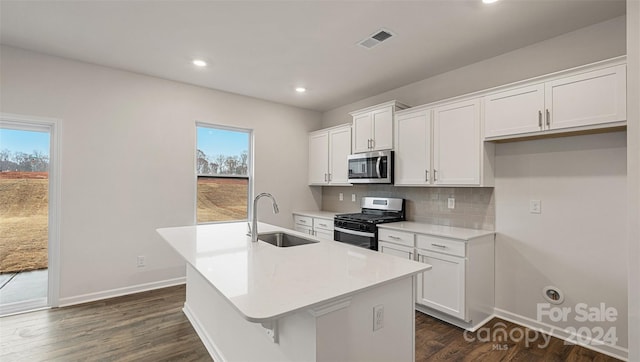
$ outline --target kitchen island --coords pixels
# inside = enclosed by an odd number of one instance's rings
[[[310,244],[288,247],[279,247],[260,241],[252,243],[247,235],[247,223],[240,222],[157,229],[159,233],[187,262],[187,293],[184,311],[209,352],[216,361],[412,361],[414,357],[415,329],[414,323],[415,279],[417,274],[429,269],[429,265],[419,263],[332,241],[323,241],[304,234],[262,223],[258,226],[260,233],[280,231],[318,241]]]

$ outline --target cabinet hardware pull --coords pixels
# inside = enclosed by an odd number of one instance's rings
[[[305,223],[306,225],[306,220],[302,219],[298,220],[302,223]]]
[[[425,181],[428,182],[429,180],[429,170],[425,170]]]
[[[328,227],[326,226],[328,225],[324,224],[319,223],[319,226]]]
[[[550,113],[548,109],[546,109],[546,123],[547,127],[550,127]]]
[[[437,171],[435,168],[433,171],[433,179],[435,183],[437,180]]]
[[[375,148],[375,139],[371,139],[371,147],[372,149]]]
[[[330,172],[328,175],[328,181],[331,182],[332,180],[332,175]]]
[[[401,238],[396,236],[390,235],[389,236],[390,239],[400,240]]]
[[[371,147],[371,139],[368,139],[368,149],[372,148]]]
[[[446,248],[446,246],[444,245],[432,243],[431,245],[435,247],[442,248]]]
[[[324,176],[324,181],[327,182],[327,173],[325,173]]]
[[[540,128],[542,128],[542,112],[540,109],[538,112],[538,123]]]

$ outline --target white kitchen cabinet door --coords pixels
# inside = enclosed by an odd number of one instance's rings
[[[329,142],[329,137],[327,132],[318,132],[309,134],[309,161],[308,165],[309,179],[309,184],[312,185],[326,184],[328,181],[328,164]]]
[[[294,230],[300,232],[310,235],[314,235],[313,228],[309,226],[307,226],[295,224],[294,226]]]
[[[480,185],[480,177],[481,138],[480,129],[480,105],[479,98],[447,105],[434,109],[434,124],[433,147],[434,152],[433,173],[434,184],[443,185]]]
[[[329,178],[328,179],[330,184],[339,184],[348,185],[348,157],[351,153],[351,127],[348,126],[330,130],[328,135],[329,139],[329,172]]]
[[[405,113],[396,117],[395,130],[396,140],[395,144],[394,167],[395,168],[394,183],[398,185],[414,186],[418,185],[429,185],[432,178],[431,163],[431,110],[426,110],[415,113]]]
[[[548,129],[558,129],[599,124],[626,120],[626,65],[618,65],[618,66],[592,71],[547,82],[545,92],[545,103],[548,115],[545,111],[545,123]]]
[[[366,152],[370,151],[371,140],[373,135],[373,123],[372,114],[369,112],[363,114],[357,115],[353,117],[353,153]]]
[[[333,241],[334,239],[334,233],[329,231],[320,229],[316,229],[314,232],[316,237],[323,240]]]
[[[432,269],[418,275],[417,290],[417,303],[427,306],[461,319],[466,320],[465,297],[465,258],[457,257],[437,253],[418,250],[418,261],[432,265]]]
[[[404,259],[414,260],[415,249],[413,248],[395,244],[381,241],[378,241],[378,251],[384,254],[392,255],[400,257]]]
[[[372,151],[385,150],[393,149],[393,107],[389,106],[382,109],[372,112],[371,118],[373,123],[373,132],[371,148]]]
[[[535,132],[543,130],[544,113],[545,111],[544,105],[545,99],[544,90],[545,88],[543,83],[536,84],[493,94],[484,97],[484,137],[491,137],[520,134],[524,133]]]

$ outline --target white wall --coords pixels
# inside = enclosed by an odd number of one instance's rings
[[[604,328],[615,327],[620,346],[627,346],[627,269],[624,261],[627,257],[626,232],[626,132],[499,144],[496,148],[495,188],[496,210],[496,308],[561,328],[586,326],[590,329],[598,325]],[[548,318],[537,318],[537,303],[546,303],[542,291],[545,286],[556,286],[564,292],[565,300],[560,306],[575,309],[577,302],[598,308],[602,302],[618,311],[617,321],[613,323],[577,323],[573,312],[565,323],[552,321]],[[541,214],[529,214],[529,203],[532,199],[541,200]]]
[[[90,294],[185,276],[184,264],[154,231],[160,227],[195,224],[195,189],[194,162],[196,121],[254,129],[255,141],[255,192],[272,192],[277,199],[282,213],[274,216],[266,202],[259,208],[262,220],[286,227],[292,226],[291,213],[293,209],[314,209],[320,206],[320,194],[306,186],[307,169],[299,166],[307,164],[307,132],[320,127],[320,114],[251,98],[40,54],[3,46],[1,50],[0,111],[10,113],[62,119],[61,266],[60,295],[62,302],[91,298]],[[136,255],[146,255],[147,267],[136,269]]]
[[[628,257],[629,271],[629,341],[634,341],[629,346],[629,361],[640,361],[640,229],[640,0],[627,0],[627,54],[628,58],[627,75],[628,82],[627,91],[627,102],[628,126],[627,130],[628,154],[628,208],[629,212],[628,221],[628,229],[629,251]]]
[[[626,54],[625,53],[625,17],[622,16],[572,32],[483,61],[423,80],[350,104],[323,113],[323,127],[327,127],[350,122],[349,112],[394,99],[412,106],[420,105],[533,77]]]
[[[620,346],[627,346],[627,261],[626,138],[624,133],[607,134],[501,144],[496,145],[496,181],[495,194],[496,220],[496,306],[507,313],[536,320],[536,303],[542,301],[542,288],[547,285],[556,285],[565,291],[565,307],[582,301],[597,307],[601,301],[617,309],[620,315],[615,323]],[[548,40],[332,110],[323,114],[323,127],[349,122],[348,112],[393,99],[415,106],[544,74],[626,54],[626,18],[622,16]],[[528,214],[528,199],[542,199],[542,215]],[[553,326],[560,327],[567,324],[551,322]]]

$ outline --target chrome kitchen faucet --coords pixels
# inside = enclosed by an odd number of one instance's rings
[[[253,207],[252,211],[253,213],[252,220],[252,224],[250,229],[251,239],[252,242],[258,242],[258,230],[257,224],[258,220],[257,213],[258,215],[257,208],[257,204],[259,199],[263,197],[267,197],[271,198],[272,202],[273,210],[274,214],[279,213],[279,209],[276,201],[274,197],[269,193],[261,193],[256,196],[253,203]]]

